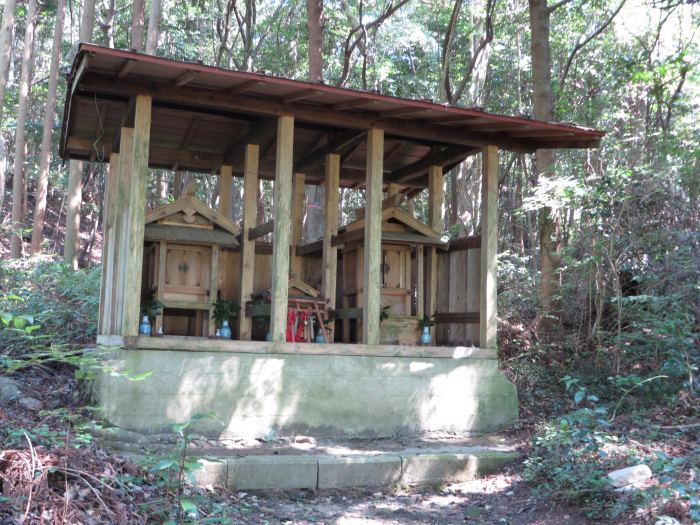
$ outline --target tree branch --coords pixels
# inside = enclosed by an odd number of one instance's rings
[[[602,24],[582,41],[579,39],[569,56],[566,62],[560,78],[560,90],[563,89],[564,84],[568,75],[570,68],[577,53],[585,46],[602,33],[619,13],[626,2],[626,0],[622,0],[618,6]]]

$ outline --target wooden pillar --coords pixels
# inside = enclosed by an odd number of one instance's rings
[[[428,171],[428,225],[435,230],[442,233],[444,227],[443,220],[443,204],[444,200],[443,181],[443,171],[441,166],[431,166]],[[437,247],[428,247],[427,269],[428,291],[426,295],[425,313],[430,316],[433,316],[437,310],[438,269],[437,252]],[[435,337],[435,326],[430,330],[434,340]]]
[[[421,319],[425,313],[425,274],[424,253],[425,247],[417,244],[416,249],[416,316]]]
[[[302,258],[296,254],[296,248],[302,245],[303,239],[303,225],[304,211],[305,189],[305,175],[302,173],[294,173],[293,191],[292,214],[292,248],[290,274],[291,276],[302,280]]]
[[[67,207],[64,246],[64,262],[74,270],[78,270],[78,255],[80,247],[80,208],[82,201],[82,186],[83,162],[72,160],[69,163],[69,176],[67,192]]]
[[[288,303],[289,259],[291,228],[293,151],[294,118],[284,114],[278,118],[276,158],[276,167],[274,187],[274,218],[272,268],[272,292],[270,322],[270,330],[273,342],[284,342],[286,338],[286,327]]]
[[[245,148],[244,173],[244,183],[243,187],[244,195],[241,235],[240,283],[239,300],[240,309],[238,318],[239,336],[241,340],[250,340],[252,333],[252,319],[245,315],[245,305],[250,299],[253,291],[254,277],[255,242],[248,239],[249,230],[256,225],[258,176],[259,152],[259,145],[249,144]]]
[[[367,138],[366,195],[364,237],[363,295],[362,340],[363,344],[378,345],[380,340],[380,309],[381,267],[381,237],[384,135],[382,129],[373,128],[368,131]]]
[[[232,181],[233,183],[232,170],[232,166],[228,165],[222,165],[220,169],[219,182],[219,212],[226,216],[228,219],[232,217],[231,203]]]
[[[340,156],[336,154],[328,154],[325,159],[325,200],[324,204],[325,218],[325,225],[322,246],[322,292],[330,308],[335,309],[336,305],[337,248],[331,244],[333,236],[338,234],[339,190]],[[332,325],[329,330],[330,336],[330,343],[334,342],[334,329]]]
[[[128,188],[128,200],[126,214],[126,249],[123,262],[124,268],[124,280],[123,284],[124,294],[123,314],[121,331],[123,336],[134,336],[138,334],[143,261],[144,228],[150,135],[152,98],[148,95],[136,95],[135,118],[133,132],[133,146],[130,151],[121,151],[122,158],[129,155],[132,160],[132,168],[129,180],[119,181]]]
[[[122,127],[120,133],[119,178],[118,188],[116,193],[113,261],[114,267],[113,274],[115,275],[112,308],[113,314],[111,335],[123,335],[122,331],[125,297],[124,283],[125,279],[125,258],[129,239],[128,224],[128,214],[130,187],[132,183],[133,151],[134,129],[130,127]]]
[[[482,171],[481,234],[480,297],[480,347],[493,349],[497,349],[497,260],[498,238],[498,148],[494,146],[484,146],[482,150]]]
[[[119,176],[119,153],[111,153],[109,160],[109,168],[106,178],[103,209],[104,211],[103,234],[102,267],[99,311],[98,322],[98,335],[112,335],[113,326],[111,321],[113,313],[112,306],[112,300],[114,292],[114,256],[115,248],[114,244],[116,216],[116,206]]]

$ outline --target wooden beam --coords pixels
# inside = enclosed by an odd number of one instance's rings
[[[248,240],[252,241],[264,236],[274,231],[274,219],[260,225],[250,228],[248,232]]]
[[[228,218],[232,217],[231,201],[232,185],[233,181],[232,172],[232,165],[222,165],[220,169],[219,180],[219,212]]]
[[[342,102],[334,104],[330,107],[334,111],[342,111],[355,108],[362,107],[370,106],[377,103],[375,100],[359,98],[352,98],[352,99]]]
[[[266,81],[256,80],[248,80],[250,81],[245,81],[239,84],[228,89],[228,95],[237,95],[250,90],[256,87],[262,86],[266,84]]]
[[[302,280],[302,259],[296,251],[296,248],[302,245],[303,239],[303,228],[305,195],[305,175],[302,173],[295,173],[293,180],[292,224],[292,239],[291,243],[293,248],[291,257],[290,274],[293,277]]]
[[[466,310],[470,312],[477,312],[480,307],[481,294],[480,285],[481,276],[480,267],[481,254],[479,241],[479,247],[468,249],[466,255]],[[480,336],[480,318],[477,318],[477,323],[469,323],[466,327],[466,339],[475,345],[478,345]]]
[[[407,107],[394,109],[380,112],[380,118],[393,118],[422,113],[428,110],[425,108],[420,108],[411,106],[413,107]]]
[[[121,336],[134,336],[138,334],[143,260],[144,226],[149,156],[152,98],[148,95],[137,95],[135,105],[133,149],[122,153],[132,157],[132,173],[130,181],[122,181],[128,188],[128,208],[126,212],[126,220],[128,239],[124,262],[125,270],[123,286],[125,298],[121,332]]]
[[[284,342],[286,338],[286,331],[288,296],[291,223],[293,158],[294,117],[283,115],[278,118],[276,164],[276,175],[274,185],[274,224],[271,285],[272,292],[271,305],[270,332],[273,342]]]
[[[330,154],[326,157],[325,168],[325,197],[324,201],[325,225],[322,243],[322,292],[331,309],[336,307],[337,255],[337,248],[332,245],[332,237],[338,233],[339,191],[340,157],[336,154]],[[330,339],[327,343],[334,342],[334,327],[329,327]]]
[[[179,87],[187,84],[197,77],[199,75],[199,71],[189,70],[180,74],[173,82],[174,85]]]
[[[223,155],[224,163],[232,165],[238,165],[241,161],[244,155],[245,146],[252,144],[261,145],[274,135],[277,128],[277,124],[275,119],[262,119],[252,124],[249,131],[227,148]]]
[[[478,324],[480,316],[479,312],[447,312],[443,313],[435,313],[435,322],[448,324],[453,323]]]
[[[133,128],[134,121],[133,123],[135,107],[135,97],[132,95],[122,112],[121,122],[112,140],[110,152],[119,152],[120,148],[121,129],[125,127]],[[93,151],[96,147],[100,149],[99,145],[96,145],[94,139],[92,142],[91,151]],[[106,145],[102,145],[102,149],[104,149]]]
[[[186,151],[176,148],[169,148],[151,144],[149,157],[151,164],[161,164],[169,168],[174,164],[186,166],[196,169],[208,170],[219,166],[223,163],[222,154],[198,151]],[[95,146],[94,140],[76,137],[70,137],[67,142],[67,147],[72,149],[75,154],[82,151],[87,152],[93,151]],[[114,149],[111,141],[104,140],[99,142],[96,146],[107,155],[117,151],[121,148]]]
[[[327,158],[328,154],[336,154],[343,150],[356,144],[360,144],[364,139],[366,132],[364,131],[354,131],[342,134],[330,141],[325,145],[319,147],[295,163],[294,167],[295,171],[305,171]]]
[[[245,147],[244,161],[243,206],[242,214],[240,275],[239,304],[242,309],[250,299],[253,292],[255,257],[255,241],[248,240],[251,227],[255,225],[256,220],[257,208],[258,169],[259,157],[259,146],[252,144]],[[251,340],[252,326],[251,319],[244,315],[238,315],[239,336],[241,340]]]
[[[389,176],[392,182],[403,184],[407,183],[418,177],[427,171],[432,166],[441,166],[465,157],[475,148],[460,146],[452,147],[436,152],[430,153],[421,159],[411,164],[393,171]]]
[[[495,145],[482,148],[482,167],[481,240],[480,319],[480,347],[497,350],[497,264],[498,230],[498,149]]]
[[[479,248],[481,247],[481,237],[478,235],[475,236],[465,237],[457,239],[450,241],[449,246],[449,251],[469,250]]]
[[[189,147],[194,137],[201,120],[200,116],[196,116],[191,119],[187,129],[184,137],[180,145],[180,150],[187,150]]]
[[[431,166],[428,170],[428,225],[434,230],[442,233],[444,227],[443,216],[443,204],[444,200],[443,183],[443,172],[441,166]],[[437,310],[438,269],[437,250],[435,247],[428,248],[427,272],[427,278],[428,290],[426,294],[426,298],[425,313],[430,316],[434,315]],[[435,338],[435,327],[431,327],[431,333]]]
[[[281,102],[285,104],[317,96],[323,93],[319,90],[309,89],[305,88],[282,97]]]
[[[380,315],[381,259],[383,163],[384,149],[384,129],[373,128],[368,131],[367,140],[366,204],[365,209],[364,250],[362,342],[365,344],[378,345],[380,340]]]
[[[127,59],[121,67],[117,73],[117,78],[123,78],[127,76],[132,69],[136,66],[137,62],[135,59]]]

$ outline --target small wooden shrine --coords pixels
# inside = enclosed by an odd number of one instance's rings
[[[387,318],[382,324],[381,337],[383,343],[419,344],[418,328],[420,319],[425,315],[431,316],[436,312],[425,312],[425,258],[426,248],[431,248],[429,256],[435,256],[435,248],[447,249],[447,243],[442,241],[438,231],[420,222],[398,206],[402,194],[393,194],[385,200],[382,207],[381,238],[381,272],[380,305]],[[342,309],[335,314],[343,320],[343,342],[356,342],[361,339],[362,330],[361,313],[358,309],[363,304],[364,282],[364,231],[365,221],[364,210],[360,208],[357,220],[340,229],[337,243],[343,243],[340,250],[342,257]]]
[[[145,217],[144,242],[144,266],[142,290],[142,305],[154,298],[164,305],[162,312],[155,318],[155,332],[171,335],[196,336],[214,335],[213,308],[220,294],[221,273],[219,264],[221,248],[233,248],[239,245],[236,238],[241,229],[227,217],[211,208],[191,195],[186,195],[171,203],[148,212]]]

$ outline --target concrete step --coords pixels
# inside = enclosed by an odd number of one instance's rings
[[[436,448],[405,449],[386,452],[345,455],[321,454],[271,455],[252,455],[209,457],[202,459],[203,467],[194,474],[199,486],[225,486],[233,490],[334,489],[369,487],[385,487],[399,484],[416,485],[439,485],[445,483],[470,481],[497,471],[507,464],[519,458],[520,454],[510,447],[434,447]]]

